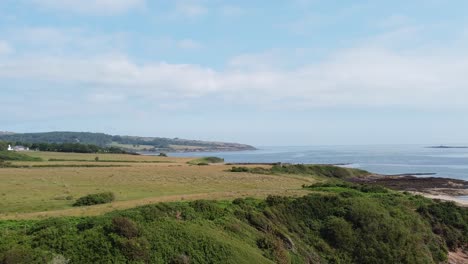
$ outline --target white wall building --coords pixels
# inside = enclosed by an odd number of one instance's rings
[[[11,147],[11,145],[8,145],[8,151],[29,151],[29,148],[27,147],[21,146],[17,146]]]

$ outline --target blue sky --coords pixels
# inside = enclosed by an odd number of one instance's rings
[[[0,8],[0,130],[20,132],[59,131],[86,131],[147,136],[157,136],[241,142],[259,145],[401,144],[444,144],[468,142],[468,22],[466,1],[413,0],[407,1],[333,1],[311,0],[269,1],[174,0],[1,0]]]

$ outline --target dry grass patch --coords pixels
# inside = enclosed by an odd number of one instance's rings
[[[99,154],[100,160],[169,161],[173,163],[141,163],[97,162],[93,161],[96,154],[82,154],[33,152],[28,154],[45,159],[86,159],[90,162],[51,162],[47,161],[30,163],[22,162],[20,164],[67,164],[71,165],[96,164],[122,165],[124,167],[88,168],[84,167],[16,168],[0,168],[0,218],[22,218],[30,216],[71,214],[69,215],[93,214],[150,203],[164,201],[179,201],[183,199],[201,198],[218,199],[232,199],[245,196],[264,197],[270,194],[304,194],[300,187],[304,184],[309,185],[315,181],[313,178],[285,175],[260,175],[248,173],[234,173],[228,172],[231,166],[220,165],[214,166],[193,166],[186,164],[191,158],[154,157],[111,154]],[[82,209],[71,208],[76,198],[98,192],[111,192],[115,193],[117,201],[108,205]]]

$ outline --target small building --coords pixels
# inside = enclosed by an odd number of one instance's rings
[[[29,148],[28,147],[20,146],[13,146],[12,148],[10,144],[8,147],[8,151],[29,151]]]

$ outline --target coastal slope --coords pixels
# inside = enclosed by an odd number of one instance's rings
[[[23,144],[42,143],[74,143],[91,144],[104,147],[113,146],[129,151],[140,152],[199,152],[222,151],[232,151],[255,150],[255,147],[249,145],[237,143],[208,141],[194,140],[175,138],[151,137],[129,136],[111,135],[102,133],[80,132],[54,132],[32,133],[10,133],[0,133],[0,141],[13,142],[19,142]]]

